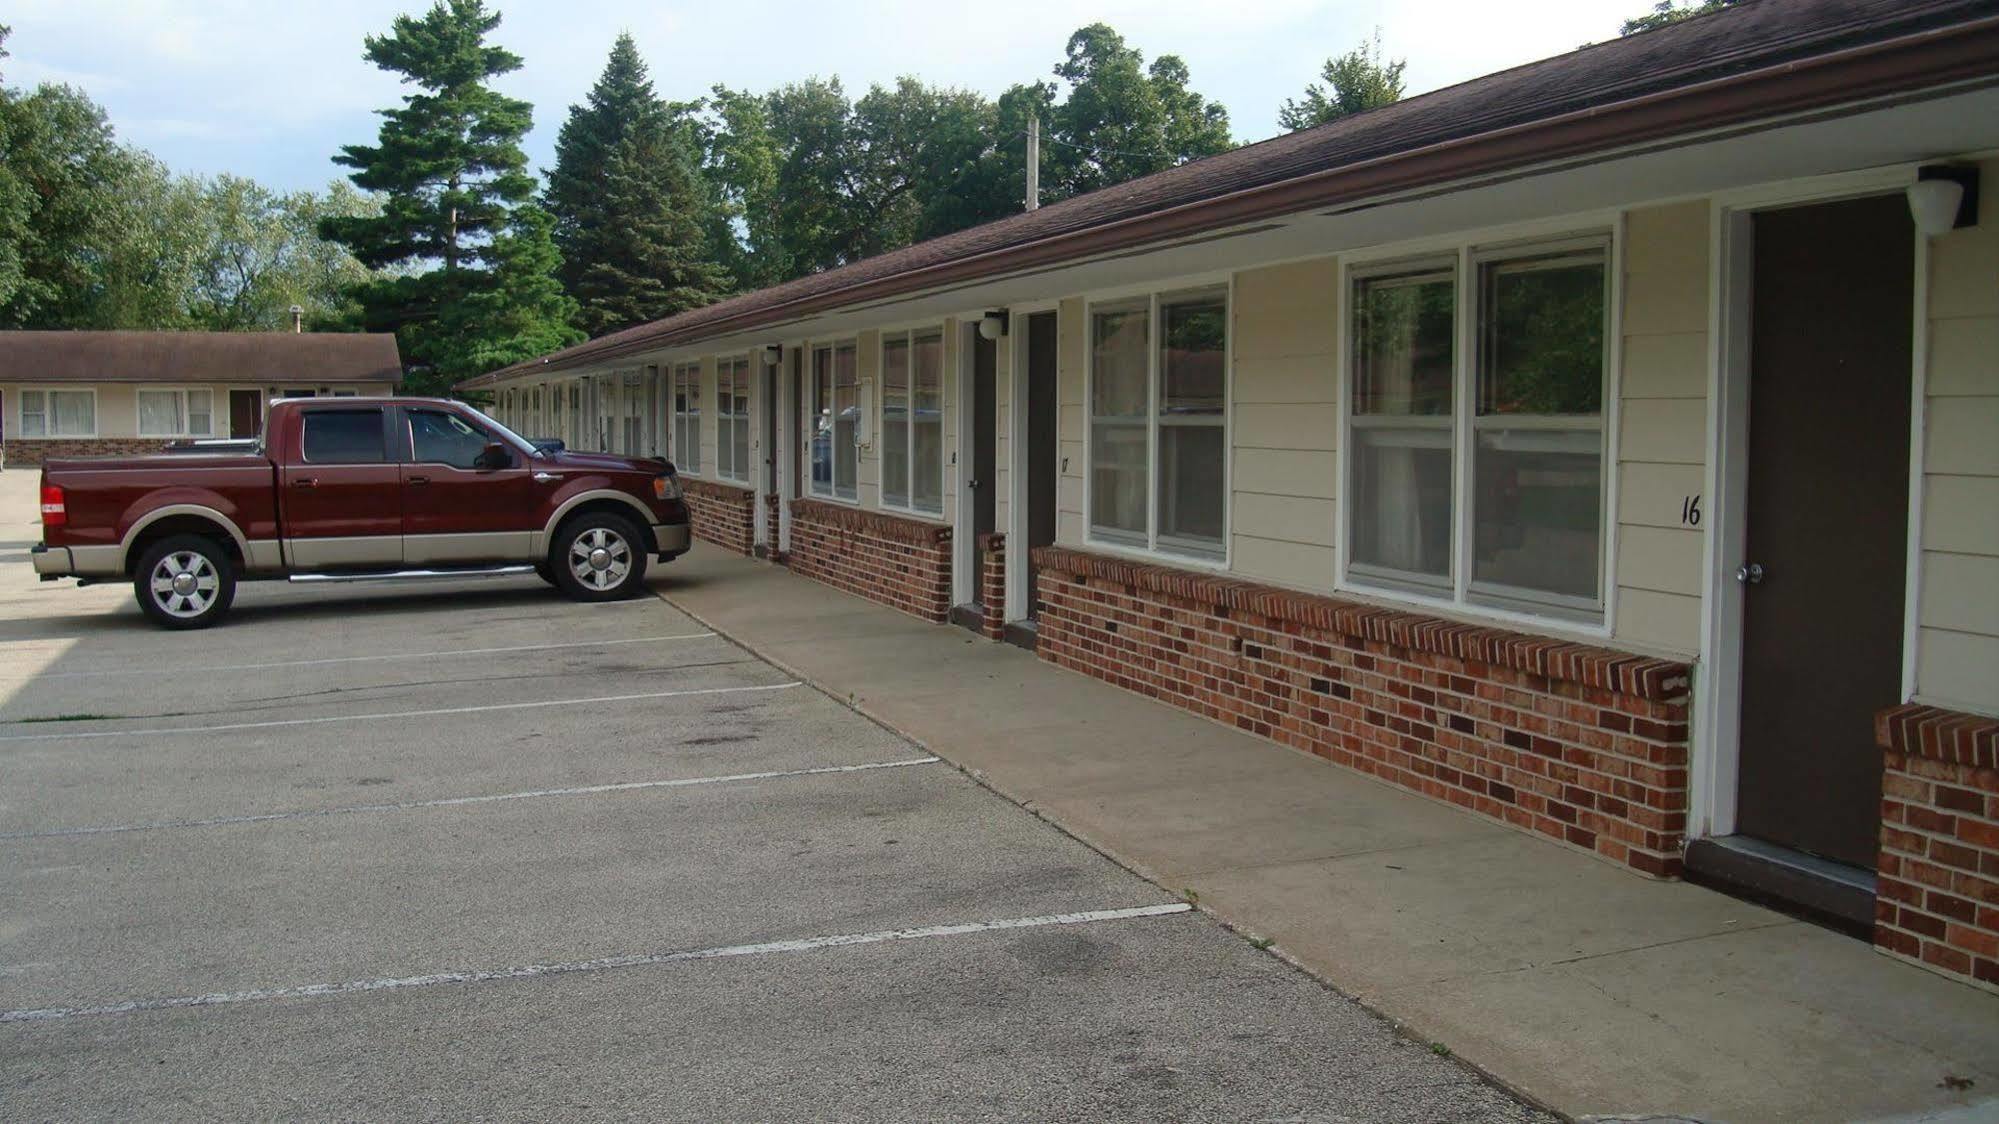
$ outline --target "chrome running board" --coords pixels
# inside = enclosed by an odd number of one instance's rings
[[[528,563],[483,568],[440,570],[419,569],[383,572],[328,573],[294,574],[287,579],[290,583],[303,584],[440,579],[461,579],[527,575],[535,572],[536,568]]]

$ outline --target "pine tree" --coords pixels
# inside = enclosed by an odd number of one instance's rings
[[[602,214],[615,237],[583,239],[587,265],[571,290],[581,305],[578,324],[594,336],[706,305],[729,294],[732,278],[711,259],[701,180],[685,141],[675,124],[657,113],[638,124],[610,154],[599,190]]]
[[[571,106],[555,142],[556,165],[548,171],[544,205],[554,219],[553,238],[564,259],[560,277],[570,293],[578,293],[578,283],[590,267],[592,244],[600,240],[607,217],[604,210],[604,179],[610,159],[631,131],[665,111],[648,77],[648,70],[630,33],[621,33],[614,43],[603,72],[587,94],[584,103]]]
[[[384,110],[377,146],[347,145],[335,161],[356,170],[349,177],[355,185],[383,197],[381,214],[328,218],[321,226],[325,237],[343,243],[366,267],[390,273],[355,288],[368,329],[397,331],[406,361],[415,367],[406,381],[419,390],[441,390],[451,379],[581,338],[564,323],[539,321],[566,305],[541,298],[539,283],[519,271],[558,265],[545,218],[527,206],[536,188],[520,143],[531,125],[531,105],[492,90],[489,80],[520,68],[520,56],[485,41],[501,20],[480,0],[439,0],[423,17],[398,16],[388,36],[368,36],[364,58],[418,88],[398,107]],[[490,332],[465,310],[475,307],[511,327]],[[514,340],[518,350],[499,347],[495,340]]]

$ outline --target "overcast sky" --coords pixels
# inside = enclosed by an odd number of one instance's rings
[[[506,17],[496,39],[525,58],[525,66],[501,85],[535,104],[536,127],[527,148],[537,170],[550,163],[554,130],[600,71],[618,31],[633,33],[663,96],[692,100],[717,83],[758,90],[812,75],[839,76],[852,94],[904,74],[996,95],[1014,82],[1046,77],[1073,29],[1098,19],[1109,23],[1150,57],[1177,52],[1190,66],[1195,89],[1226,104],[1239,141],[1273,135],[1278,106],[1312,80],[1325,56],[1346,51],[1379,28],[1389,56],[1408,58],[1408,92],[1422,92],[1615,36],[1620,20],[1649,6],[1648,0],[1536,0],[1526,5],[1474,0],[1202,0],[1030,0],[963,6],[907,0],[493,0]],[[278,188],[318,187],[341,172],[329,160],[342,144],[373,140],[377,124],[372,112],[401,96],[397,81],[361,60],[362,40],[423,0],[10,0],[1,19],[13,27],[3,78],[16,87],[51,79],[80,86],[107,108],[122,138],[150,150],[181,172],[247,174]]]

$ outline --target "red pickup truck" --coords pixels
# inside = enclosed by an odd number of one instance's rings
[[[330,398],[273,401],[261,446],[246,452],[49,460],[43,467],[40,498],[45,541],[31,550],[41,580],[132,581],[140,607],[163,627],[181,629],[207,627],[228,612],[238,580],[342,581],[536,573],[578,601],[609,601],[639,592],[649,556],[668,562],[689,548],[689,518],[672,465],[662,460],[569,452],[538,446],[461,402],[416,398]]]

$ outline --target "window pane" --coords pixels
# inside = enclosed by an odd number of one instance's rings
[[[917,336],[914,345],[911,472],[912,476],[912,505],[920,510],[941,514],[943,482],[943,340],[941,334],[932,333]]]
[[[859,413],[857,354],[854,344],[838,346],[833,353],[834,411],[834,486],[837,497],[851,499],[856,497],[857,455],[856,439]]]
[[[736,469],[736,478],[747,479],[749,474],[749,442],[750,424],[748,418],[739,416],[733,423],[734,439],[734,454]]]
[[[1092,321],[1092,394],[1091,413],[1094,418],[1119,417],[1143,417],[1148,409],[1147,386],[1148,311],[1143,307],[1096,311]]]
[[[89,392],[67,391],[56,391],[49,394],[54,414],[53,434],[60,436],[88,436],[95,432],[94,408],[95,396]]]
[[[1490,264],[1483,266],[1482,348],[1478,401],[1479,415],[1504,414],[1594,416],[1601,412],[1604,362],[1606,288],[1603,254],[1596,253]]]
[[[1474,464],[1476,478],[1473,585],[1552,594],[1594,605],[1600,601],[1599,581],[1602,435],[1599,430],[1492,429],[1479,432]]]
[[[1091,527],[1100,537],[1138,546],[1147,546],[1147,500],[1146,469],[1148,429],[1142,421],[1093,421],[1091,433]]]
[[[1160,479],[1159,484],[1159,545],[1164,549],[1220,556],[1224,553],[1224,492],[1225,428],[1219,424],[1162,426],[1159,432]]]
[[[137,394],[138,432],[140,436],[176,436],[184,432],[181,415],[181,394],[175,391],[139,390]]]
[[[832,349],[820,349],[813,352],[813,415],[811,444],[812,488],[815,492],[830,493],[832,486]]]
[[[1447,590],[1450,586],[1451,523],[1453,476],[1452,431],[1448,423],[1422,427],[1357,427],[1353,429],[1351,554],[1353,564],[1396,571]]]
[[[478,459],[492,438],[454,415],[438,411],[411,411],[408,416],[412,437],[413,459],[418,462],[439,463],[466,470],[477,468]]]
[[[212,413],[212,391],[205,389],[194,389],[186,392],[186,397],[189,433],[198,436],[208,436],[213,434]]]
[[[315,463],[384,463],[386,459],[381,410],[315,410],[305,414],[302,443],[305,460]]]
[[[1227,307],[1224,294],[1207,294],[1161,302],[1160,380],[1159,410],[1162,418],[1211,416],[1219,418],[1225,409]]]
[[[909,505],[909,435],[910,349],[908,336],[899,335],[884,341],[882,356],[882,501],[888,505],[905,506]]]
[[[20,397],[21,425],[23,436],[47,436],[46,398],[43,391],[22,391]]]
[[[1453,399],[1455,316],[1455,275],[1449,271],[1366,279],[1355,283],[1352,411],[1355,415],[1450,416]]]

